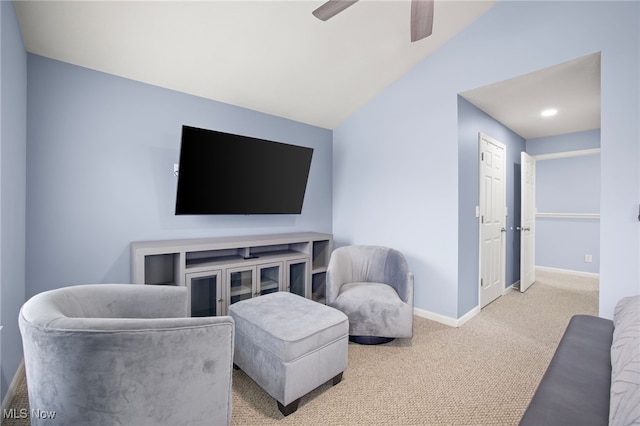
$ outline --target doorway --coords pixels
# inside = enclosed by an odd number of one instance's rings
[[[458,93],[459,205],[459,265],[458,269],[459,311],[460,315],[483,306],[479,297],[480,278],[479,207],[478,132],[482,132],[499,140],[507,146],[507,189],[506,276],[503,294],[520,286],[521,244],[522,233],[517,227],[522,227],[520,207],[521,167],[520,151],[529,151],[529,143],[555,135],[569,135],[598,128],[600,112],[600,54],[596,53],[511,79]],[[542,261],[543,241],[557,241],[559,235],[537,225],[535,250],[539,258],[532,263]],[[539,113],[543,107],[548,107],[552,99],[560,114],[553,120],[544,120]],[[583,264],[584,253],[597,255],[598,251],[597,247],[584,251],[580,259]],[[541,149],[529,152],[535,156],[554,151]],[[576,94],[580,96],[580,102],[570,102]],[[545,212],[541,210],[535,215],[538,219]],[[575,149],[568,144],[563,150]],[[551,141],[545,149],[553,147]],[[597,259],[594,255],[594,265]]]

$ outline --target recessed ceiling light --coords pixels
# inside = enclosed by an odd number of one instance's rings
[[[550,117],[555,115],[559,112],[557,111],[559,110],[552,108],[544,110],[541,112],[541,116],[546,117]]]

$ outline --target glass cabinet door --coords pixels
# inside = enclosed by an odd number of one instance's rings
[[[256,269],[255,267],[245,268],[239,268],[227,269],[227,279],[228,287],[230,292],[229,297],[229,304],[231,304],[253,297]]]
[[[186,284],[188,288],[188,309],[192,317],[211,316],[223,315],[222,309],[223,303],[221,280],[220,271],[210,271],[205,273],[191,273],[186,275]]]
[[[282,262],[272,264],[262,265],[258,265],[258,276],[259,280],[257,296],[259,295],[263,295],[279,291],[282,283]]]
[[[308,286],[308,259],[302,259],[300,260],[293,260],[287,261],[287,288],[290,292],[306,298],[309,292],[307,288]]]

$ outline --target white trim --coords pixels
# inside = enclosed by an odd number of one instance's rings
[[[25,368],[24,359],[22,359],[21,363],[20,363],[16,372],[10,384],[5,397],[2,402],[2,411],[4,414],[4,410],[9,408],[8,405],[11,401],[17,392],[18,385],[20,381],[25,374]]]
[[[596,155],[600,154],[601,150],[600,148],[594,148],[590,149],[578,150],[572,151],[568,151],[553,153],[546,154],[532,155],[536,160],[547,160],[565,158],[581,156],[592,155]]]
[[[536,271],[543,271],[557,273],[573,275],[595,278],[599,278],[599,273],[595,273],[563,269],[550,267],[536,266]]]
[[[461,317],[457,319],[457,323],[456,327],[459,327],[463,325],[474,317],[481,312],[481,310],[480,306],[476,306],[476,307],[467,312],[466,314]]]
[[[455,327],[460,327],[480,312],[480,308],[481,307],[477,306],[458,319],[457,319],[442,315],[418,308],[414,308],[414,315],[434,321],[441,323],[448,326]]]
[[[558,218],[579,219],[600,219],[600,213],[544,213],[536,212],[536,218],[540,217],[541,218]]]

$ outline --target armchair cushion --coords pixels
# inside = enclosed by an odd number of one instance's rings
[[[342,285],[338,296],[331,305],[344,313],[350,318],[350,327],[349,334],[353,336],[374,336],[383,335],[389,337],[412,337],[412,313],[413,307],[403,302],[399,297],[397,292],[389,285],[383,283],[363,282],[356,282]]]

